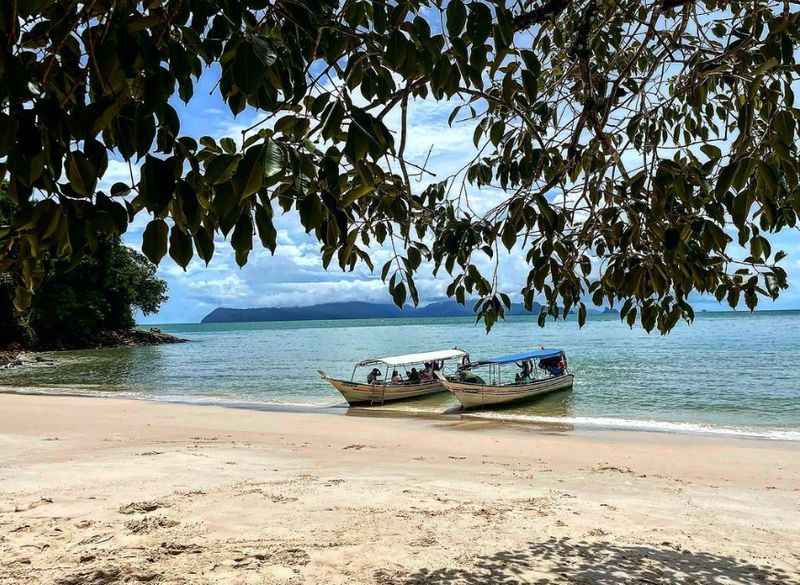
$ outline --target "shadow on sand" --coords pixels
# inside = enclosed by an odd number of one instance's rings
[[[526,549],[499,552],[477,558],[471,568],[421,570],[412,574],[388,576],[385,572],[380,582],[407,585],[519,585],[523,584],[542,585],[666,585],[670,584],[715,585],[800,585],[800,578],[779,568],[757,565],[745,560],[703,552],[694,552],[666,547],[656,547],[644,545],[617,545],[606,542],[588,542],[552,538],[542,543],[530,543]]]

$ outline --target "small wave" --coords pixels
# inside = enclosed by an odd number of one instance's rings
[[[373,412],[403,413],[413,416],[442,416],[453,415],[471,419],[483,419],[512,422],[560,425],[571,425],[577,428],[603,430],[618,430],[709,435],[800,442],[800,430],[718,426],[698,423],[601,417],[567,416],[563,417],[517,414],[502,412],[464,412],[460,410],[438,410],[434,408],[416,408],[410,405],[405,405],[401,408],[388,406],[369,408]],[[53,387],[0,387],[0,393],[97,397],[144,400],[158,402],[205,405],[256,410],[290,410],[310,412],[335,412],[339,409],[348,409],[345,402],[317,402],[246,400],[221,396],[159,395],[129,391],[108,391],[76,387],[65,388]]]
[[[308,410],[320,410],[342,406],[342,403],[318,402],[303,402],[281,401],[253,400],[247,400],[217,396],[162,395],[150,395],[145,398],[152,401],[162,402],[216,406],[257,409],[280,408],[292,408]]]
[[[131,391],[123,391],[99,389],[95,387],[84,387],[77,385],[67,387],[45,386],[0,386],[0,393],[5,394],[30,395],[57,396],[104,398],[143,399],[147,399],[149,395],[146,393]]]
[[[483,413],[462,413],[464,418],[484,418],[494,420],[499,420],[553,424],[570,424],[576,427],[600,429],[679,433],[742,437],[789,441],[800,441],[800,431],[777,429],[717,426],[695,423],[601,417],[555,417],[531,415],[519,415],[496,412],[487,412]]]
[[[170,395],[156,395],[146,392],[140,392],[128,390],[104,390],[88,387],[73,386],[64,388],[51,386],[45,387],[13,386],[0,386],[0,394],[7,394],[104,398],[129,399],[171,403],[203,405],[257,409],[284,408],[292,408],[310,410],[320,410],[345,406],[347,403],[315,402],[269,401],[263,400],[247,400],[222,396],[174,394]]]

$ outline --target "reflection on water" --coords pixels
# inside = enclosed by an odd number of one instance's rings
[[[800,432],[800,369],[796,353],[800,345],[800,312],[768,312],[751,315],[742,313],[700,314],[692,326],[680,324],[669,336],[648,335],[638,329],[630,330],[614,316],[594,316],[582,331],[573,321],[554,323],[541,330],[532,318],[514,317],[498,324],[489,336],[469,318],[300,322],[162,326],[163,330],[192,340],[187,344],[53,353],[56,365],[37,364],[0,372],[0,385],[28,391],[64,391],[241,405],[272,404],[318,406],[344,405],[339,395],[316,374],[319,368],[336,377],[350,378],[353,363],[367,357],[455,347],[466,348],[474,359],[545,345],[565,348],[576,377],[574,389],[480,415],[532,420],[562,418],[569,422],[598,420],[608,425],[624,419],[625,424],[668,423],[675,428],[715,426]],[[412,401],[385,405],[382,409],[410,413],[444,413],[459,405],[447,392]]]

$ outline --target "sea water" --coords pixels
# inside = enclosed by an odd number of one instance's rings
[[[473,360],[542,346],[564,348],[575,376],[575,387],[522,405],[468,414],[512,421],[559,422],[575,426],[740,435],[800,441],[800,310],[751,313],[736,312],[700,313],[691,325],[681,323],[667,336],[630,328],[613,315],[593,315],[582,330],[574,320],[551,323],[540,329],[533,318],[515,316],[497,324],[489,335],[469,318],[360,320],[253,323],[161,325],[161,330],[191,340],[185,344],[62,352],[42,356],[53,363],[41,362],[0,372],[3,391],[88,394],[249,407],[301,407],[341,413],[347,409],[339,394],[319,377],[318,370],[350,380],[354,363],[365,358],[458,347],[468,350]],[[447,392],[425,398],[385,405],[384,409],[427,414],[455,412],[458,404]],[[365,380],[368,368],[355,372],[356,380]],[[508,375],[513,376],[515,365],[509,365]]]

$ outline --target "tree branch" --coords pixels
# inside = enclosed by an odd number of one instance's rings
[[[552,17],[558,16],[562,12],[572,3],[572,0],[550,0],[544,4],[527,12],[524,12],[514,17],[513,22],[514,31],[518,31],[526,29],[536,24],[539,24]]]

